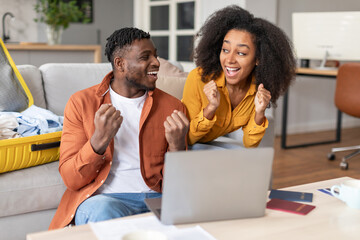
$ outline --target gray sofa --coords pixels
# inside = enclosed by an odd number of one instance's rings
[[[63,182],[58,171],[58,161],[51,163],[0,174],[0,230],[1,228],[0,240],[16,240],[25,239],[28,233],[47,230],[65,189]],[[46,108],[59,115],[63,115],[63,111],[66,103],[71,95],[77,91],[99,83],[103,78],[111,69],[111,65],[107,63],[91,64],[44,64],[38,68],[30,65],[23,65],[17,66],[20,72],[28,86],[34,98],[34,104],[40,107]],[[165,60],[161,60],[161,65],[159,73],[159,78],[156,86],[180,99],[187,74],[183,72]],[[267,114],[270,121],[269,128],[260,146],[273,146],[274,136],[274,124],[271,112]],[[229,141],[236,144],[242,145],[242,131],[241,130],[231,134],[230,138],[222,138],[222,141]]]

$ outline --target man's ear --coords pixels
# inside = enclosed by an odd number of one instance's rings
[[[115,57],[114,60],[114,68],[119,71],[122,72],[124,72],[125,67],[124,66],[124,59],[120,57]]]

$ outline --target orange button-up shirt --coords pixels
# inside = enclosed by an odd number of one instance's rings
[[[49,229],[54,229],[63,227],[69,224],[73,219],[77,208],[80,204],[94,193],[105,181],[110,171],[113,156],[114,144],[113,139],[103,155],[99,155],[94,152],[90,143],[90,139],[93,134],[95,129],[94,122],[94,117],[96,112],[103,103],[111,103],[109,89],[110,82],[113,77],[113,73],[111,71],[100,84],[78,92],[71,96],[66,106],[64,114],[64,122],[60,149],[59,170],[63,180],[67,188],[62,198],[55,215],[50,225]],[[165,129],[163,125],[165,120],[175,109],[187,113],[184,105],[176,98],[156,88],[154,91],[149,91],[143,107],[140,119],[139,136],[140,170],[146,184],[154,191],[161,192],[162,188],[164,155],[168,148],[168,144],[165,137]]]
[[[244,98],[235,109],[231,110],[231,104],[229,94],[225,84],[225,77],[223,72],[217,79],[214,79],[220,94],[220,104],[215,113],[215,116],[210,120],[204,117],[203,113],[203,109],[207,106],[209,102],[203,90],[205,84],[201,79],[201,68],[196,68],[189,73],[184,88],[182,101],[186,106],[190,120],[190,126],[188,138],[188,143],[191,145],[197,142],[205,143],[213,140],[220,136],[225,135],[242,127],[244,133],[243,142],[245,147],[254,147],[258,146],[265,133],[265,131],[268,125],[268,121],[266,118],[262,125],[257,125],[255,121],[255,109],[254,100],[256,93],[256,86],[254,80]]]

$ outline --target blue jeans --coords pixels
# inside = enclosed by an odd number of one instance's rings
[[[149,212],[149,210],[146,205],[144,201],[145,198],[156,198],[161,197],[161,193],[113,193],[111,194],[101,194],[93,196],[87,199],[78,206],[75,216],[75,225],[79,225],[86,224],[89,222],[95,222],[108,220],[110,219],[123,217],[142,213]]]

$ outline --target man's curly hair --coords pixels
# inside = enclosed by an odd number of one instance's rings
[[[225,35],[232,29],[247,31],[251,34],[256,49],[255,57],[258,63],[253,72],[254,72],[257,85],[263,83],[265,88],[271,92],[271,101],[276,107],[276,101],[288,88],[295,75],[296,65],[292,44],[284,32],[279,28],[266,20],[260,18],[256,18],[247,11],[235,5],[231,5],[220,10],[214,13],[209,17],[196,35],[196,40],[200,40],[193,53],[196,65],[202,68],[201,79],[205,82],[218,77],[222,73],[222,69],[219,58]]]
[[[113,62],[115,55],[117,55],[121,56],[125,47],[130,45],[136,40],[146,39],[150,39],[150,34],[145,32],[142,30],[135,28],[131,27],[127,27],[115,31],[111,36],[107,38],[107,41],[105,49],[105,54],[112,65],[113,66]]]

